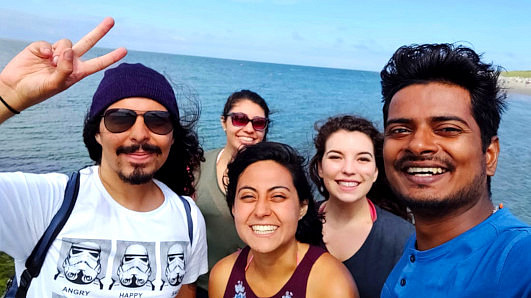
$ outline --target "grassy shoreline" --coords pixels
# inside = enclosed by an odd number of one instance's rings
[[[14,275],[14,266],[13,259],[6,254],[2,252],[0,252],[0,296],[2,296],[5,291],[5,289],[6,283],[9,278]]]
[[[506,77],[514,77],[527,78],[531,78],[531,70],[529,71],[506,71],[501,73],[501,76]]]
[[[506,72],[501,72],[499,79],[500,84],[507,92],[516,93],[527,95],[531,95],[531,71],[510,71]]]

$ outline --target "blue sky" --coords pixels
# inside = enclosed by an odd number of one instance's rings
[[[405,44],[422,43],[460,42],[484,54],[485,60],[510,70],[531,70],[531,1],[523,0],[491,1],[469,1],[465,0],[425,1],[283,0],[163,0],[141,1],[110,0],[70,1],[64,0],[30,1],[18,0],[14,1],[3,1],[0,5],[0,38],[27,40],[46,40],[52,42],[64,37],[76,41],[106,16],[113,16],[116,21],[115,27],[97,46],[113,48],[123,46],[131,50],[138,50],[279,63],[379,71],[398,47]]]

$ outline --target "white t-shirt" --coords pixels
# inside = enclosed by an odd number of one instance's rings
[[[191,198],[185,197],[190,202],[193,225],[193,242],[190,246],[186,213],[182,200],[162,182],[154,180],[165,196],[163,204],[156,209],[148,212],[138,212],[127,209],[116,202],[105,189],[98,175],[98,166],[81,169],[79,195],[71,215],[48,252],[39,277],[33,279],[27,297],[174,297],[182,285],[195,282],[198,276],[207,272],[207,249],[204,218]],[[62,174],[30,174],[18,173],[0,173],[0,250],[14,257],[17,276],[25,269],[25,261],[62,203],[68,177]]]

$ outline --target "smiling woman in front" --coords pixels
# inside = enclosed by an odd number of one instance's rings
[[[228,168],[227,202],[234,218],[236,229],[240,238],[249,246],[220,260],[211,271],[209,286],[209,297],[276,297],[280,298],[297,297],[359,297],[355,284],[346,268],[332,256],[317,246],[320,240],[321,223],[316,211],[310,186],[304,172],[303,164],[304,160],[290,147],[281,143],[264,142],[242,149]]]

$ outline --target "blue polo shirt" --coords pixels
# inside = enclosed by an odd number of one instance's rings
[[[380,297],[531,297],[531,227],[521,222],[506,209],[501,209],[473,228],[453,239],[437,247],[423,251],[415,250],[416,233],[409,239],[403,254],[386,281]]]

